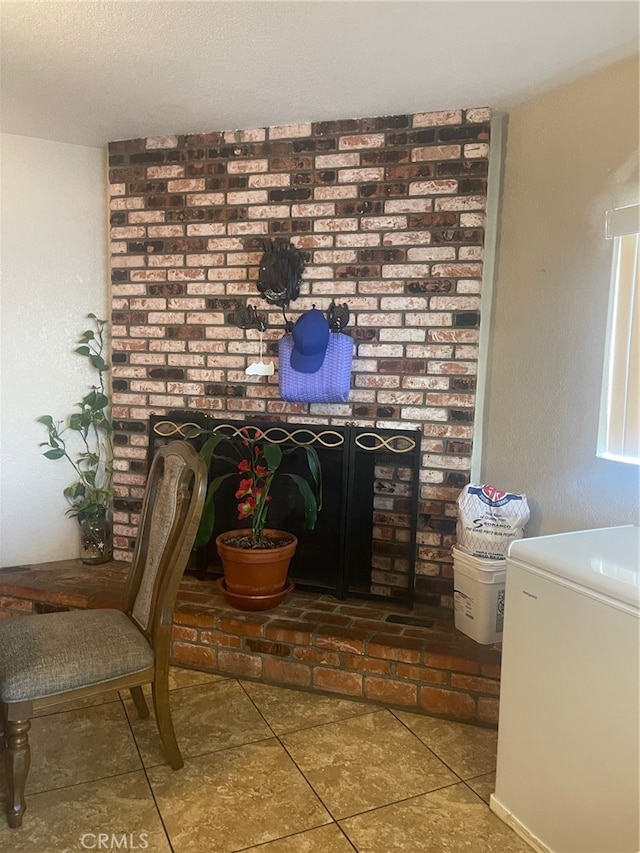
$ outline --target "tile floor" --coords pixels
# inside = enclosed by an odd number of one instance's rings
[[[34,718],[31,734],[32,766],[27,789],[28,810],[21,830],[9,830],[3,811],[0,815],[0,849],[12,853],[63,853],[87,850],[146,850],[156,853],[225,853],[238,850],[265,853],[463,853],[530,853],[530,848],[489,811],[487,803],[495,775],[496,732],[378,706],[174,668],[171,673],[174,722],[186,765],[176,773],[166,764],[153,719],[139,720],[129,696],[114,693],[93,704],[79,704]],[[0,770],[0,801],[6,796],[6,779]]]

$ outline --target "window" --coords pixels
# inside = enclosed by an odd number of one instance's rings
[[[640,465],[640,293],[639,278],[640,256],[640,204],[608,211],[607,216],[607,237],[614,240],[614,245],[603,380],[597,453],[600,457]]]

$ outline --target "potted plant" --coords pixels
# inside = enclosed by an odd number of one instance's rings
[[[222,590],[229,603],[240,609],[255,610],[268,609],[278,604],[292,588],[291,582],[287,582],[287,572],[298,541],[293,533],[267,527],[268,512],[273,503],[272,487],[277,476],[291,479],[304,503],[304,525],[306,529],[314,529],[322,497],[320,463],[315,449],[306,445],[284,449],[278,444],[269,442],[258,428],[246,425],[233,435],[216,431],[208,438],[200,452],[209,469],[215,460],[231,466],[231,471],[214,476],[210,481],[200,526],[195,542],[195,548],[204,545],[212,538],[215,522],[215,498],[223,482],[233,477],[238,479],[235,495],[239,520],[251,520],[251,526],[222,533],[216,537],[216,547],[222,561],[224,576]],[[312,486],[302,475],[280,469],[284,456],[304,452]]]
[[[39,445],[48,449],[42,455],[51,460],[67,459],[78,478],[63,491],[70,507],[65,514],[78,519],[81,532],[81,560],[86,563],[99,563],[109,561],[112,555],[111,525],[109,515],[110,504],[113,493],[111,486],[112,472],[112,426],[109,413],[110,401],[107,393],[105,377],[110,368],[103,355],[106,346],[105,333],[107,322],[90,313],[87,317],[92,320],[94,328],[83,331],[74,352],[86,358],[98,377],[97,382],[76,406],[80,411],[72,413],[65,421],[55,421],[49,414],[37,418],[48,430],[48,440]]]

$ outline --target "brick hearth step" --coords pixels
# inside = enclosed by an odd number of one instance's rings
[[[186,575],[181,584],[174,616],[172,662],[187,667],[353,698],[360,698],[485,726],[497,725],[501,649],[496,646],[482,646],[455,630],[450,609],[418,607],[412,612],[400,605],[378,600],[338,600],[329,596],[295,591],[275,611],[248,613],[229,608],[212,580],[201,581]],[[75,560],[0,569],[0,618],[58,609],[121,606],[129,565],[119,562],[89,567]]]

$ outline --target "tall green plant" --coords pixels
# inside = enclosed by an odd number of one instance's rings
[[[70,506],[66,514],[83,520],[103,516],[108,509],[113,492],[111,487],[113,454],[112,441],[113,428],[110,418],[110,400],[107,393],[106,376],[110,368],[105,359],[107,322],[90,313],[87,317],[93,321],[93,327],[85,331],[80,335],[75,352],[86,359],[97,374],[97,382],[76,406],[80,411],[72,413],[65,421],[55,421],[49,414],[37,418],[48,430],[48,441],[40,443],[39,447],[47,447],[42,455],[51,460],[66,459],[75,471],[77,479],[63,491]],[[67,443],[71,435],[77,440],[71,442]]]

